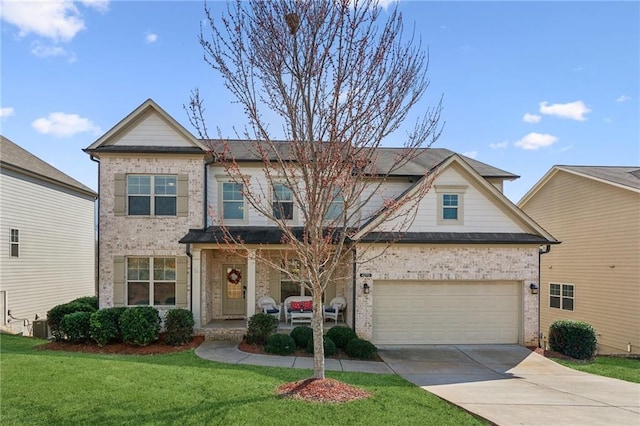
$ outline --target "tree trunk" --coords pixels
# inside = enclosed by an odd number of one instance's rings
[[[318,291],[313,291],[313,307],[312,324],[313,334],[314,356],[314,368],[313,377],[317,379],[325,379],[325,362],[323,340],[323,315],[322,292]]]

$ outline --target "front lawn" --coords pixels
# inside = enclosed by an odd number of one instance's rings
[[[573,369],[594,374],[623,380],[631,382],[640,383],[640,359],[636,358],[626,358],[602,356],[597,356],[594,361],[585,362],[583,361],[574,361],[558,359],[553,360],[557,362]]]
[[[156,424],[277,425],[350,424],[387,425],[391,424],[442,425],[485,424],[470,415],[394,375],[327,372],[327,376],[365,389],[374,394],[371,398],[338,405],[313,403],[279,398],[274,391],[280,384],[309,377],[309,370],[230,365],[201,360],[191,351],[164,355],[146,356],[100,355],[38,350],[33,347],[45,341],[15,336],[0,335],[1,400],[0,415],[3,425],[50,425]]]

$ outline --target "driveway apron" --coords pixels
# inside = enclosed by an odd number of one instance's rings
[[[393,371],[407,380],[448,401],[499,425],[640,425],[640,384],[588,374],[567,368],[523,347],[515,345],[412,345],[408,346],[380,346],[378,353]]]

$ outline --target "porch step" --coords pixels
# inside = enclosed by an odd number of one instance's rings
[[[198,330],[198,334],[205,336],[205,340],[226,341],[235,341],[240,342],[243,338],[246,333],[246,328],[203,328]]]

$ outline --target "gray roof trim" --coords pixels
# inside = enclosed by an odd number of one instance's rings
[[[482,233],[478,232],[464,233],[424,232],[391,233],[377,232],[373,232],[361,238],[360,242],[374,243],[376,242],[385,243],[392,242],[410,244],[486,244],[534,244],[538,245],[547,244],[557,244],[561,242],[555,240],[549,240],[543,237],[526,233]]]
[[[161,153],[184,154],[205,154],[207,152],[198,147],[181,147],[159,146],[129,146],[109,145],[105,145],[94,149],[83,149],[84,152],[91,153]]]

